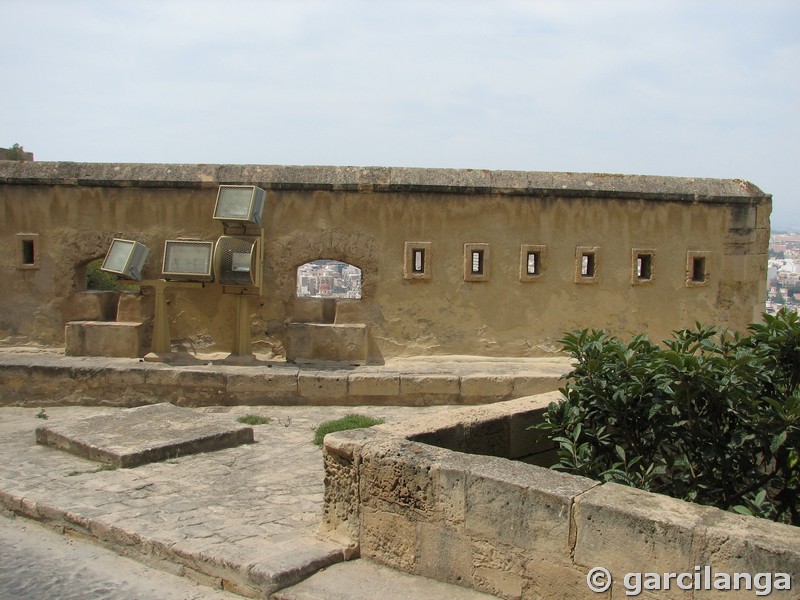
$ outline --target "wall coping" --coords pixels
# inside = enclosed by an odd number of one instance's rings
[[[746,180],[593,173],[387,167],[194,164],[45,162],[0,161],[0,185],[26,185],[210,189],[225,183],[254,184],[268,190],[312,190],[423,193],[492,194],[540,197],[567,197],[656,200],[678,202],[755,204],[773,197]]]

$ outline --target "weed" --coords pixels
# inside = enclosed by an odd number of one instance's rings
[[[41,408],[39,412],[36,414],[36,418],[47,420],[49,417],[46,413],[44,408]]]
[[[270,418],[259,415],[253,414],[248,414],[238,418],[237,422],[250,425],[260,425],[267,424],[271,422]]]
[[[352,429],[365,428],[384,423],[383,419],[375,419],[364,415],[356,414],[351,414],[336,420],[327,421],[323,423],[315,430],[314,443],[321,446],[323,442],[324,437],[329,433],[348,430]]]

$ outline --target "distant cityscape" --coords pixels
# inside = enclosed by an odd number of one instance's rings
[[[299,267],[297,273],[297,297],[323,298],[342,298],[361,299],[361,269],[342,262],[331,260],[317,260],[305,264]]]
[[[792,233],[776,233],[771,236],[768,251],[768,291],[766,307],[766,313],[773,314],[785,307],[796,312],[800,312],[800,234]]]

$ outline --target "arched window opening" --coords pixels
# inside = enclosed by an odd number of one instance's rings
[[[362,273],[361,269],[347,263],[335,260],[321,259],[302,264],[297,270],[297,297],[304,298],[360,299],[362,294]]]
[[[139,286],[135,284],[120,278],[113,274],[100,270],[103,263],[103,258],[98,258],[85,265],[85,285],[83,289],[90,291],[116,291],[114,292],[127,291],[132,292],[139,291]]]

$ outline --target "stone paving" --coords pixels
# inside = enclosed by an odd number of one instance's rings
[[[144,465],[131,469],[108,469],[88,460],[35,443],[34,429],[42,423],[125,410],[105,407],[0,407],[0,502],[8,510],[90,537],[123,554],[215,587],[258,598],[301,580],[314,571],[343,559],[343,548],[314,538],[322,511],[323,463],[320,448],[313,444],[313,431],[321,422],[357,412],[393,422],[412,416],[451,410],[457,407],[383,407],[236,406],[193,408],[226,425],[245,414],[259,414],[272,419],[268,424],[254,426],[256,443]]]

